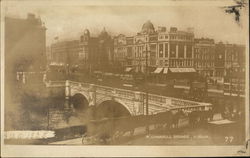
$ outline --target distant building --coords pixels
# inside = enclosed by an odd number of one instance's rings
[[[215,62],[214,64],[215,56],[215,44],[213,39],[203,38],[199,38],[201,39],[195,39],[195,43],[194,58],[194,67],[198,73],[202,75],[204,77],[208,77],[213,78],[215,75]]]
[[[232,69],[238,71],[238,69],[245,69],[245,46],[241,45],[231,44],[225,44],[221,42],[220,42],[215,45],[215,68],[215,76],[217,80],[223,82],[225,76],[229,74],[229,69]]]
[[[60,66],[64,67],[68,66],[71,69],[75,69],[73,68],[88,70],[86,71],[99,70],[107,71],[110,69],[113,62],[113,41],[112,39],[105,30],[105,29],[102,31],[98,37],[92,37],[90,34],[89,30],[85,29],[78,39],[66,41],[58,41],[52,44],[51,47],[51,57],[52,57],[50,65],[53,66]]]
[[[98,49],[98,38],[96,37],[92,37],[88,29],[85,29],[80,37],[80,46],[79,59],[80,65],[82,65],[86,69],[90,71],[92,70],[90,69],[96,69],[98,65],[94,64],[99,62]]]
[[[246,76],[245,69],[245,52],[245,46],[241,45],[231,44],[227,44],[220,43],[216,44],[216,53],[215,64],[216,76],[217,78],[223,80],[224,86],[224,95],[233,96],[244,96],[245,94],[245,74]]]
[[[148,51],[148,63],[150,70],[156,73],[167,73],[168,68],[179,68],[183,70],[179,71],[187,71],[192,69],[182,69],[183,68],[193,68],[194,64],[194,34],[191,28],[186,31],[179,31],[176,27],[171,27],[169,31],[164,27],[158,27],[158,30],[156,30],[151,22],[147,20],[147,22],[143,24],[142,29],[138,34],[132,37],[127,37],[121,34],[114,38],[114,58],[117,63],[117,61],[121,62],[124,69],[129,71],[133,69],[136,72],[145,72],[146,62],[146,51]]]
[[[51,53],[51,48],[52,47],[48,46],[46,48],[46,60],[48,64],[51,63],[51,58],[52,60]]]
[[[33,14],[28,14],[27,18],[25,19],[9,17],[5,17],[4,26],[4,41],[5,75],[5,100],[6,108],[12,105],[13,99],[16,95],[18,85],[17,82],[20,81],[25,82],[29,79],[24,74],[21,78],[17,72],[25,72],[30,71],[35,72],[44,71],[46,67],[46,29],[43,23],[39,17],[37,17]],[[38,81],[42,81],[42,77],[39,78],[39,74],[36,77],[32,79],[34,82]]]
[[[13,73],[16,73],[16,71],[35,71],[40,70],[45,68],[46,64],[46,29],[43,23],[39,17],[37,17],[33,14],[28,14],[26,19],[15,18],[9,17],[5,17],[5,63],[6,71]]]
[[[99,62],[98,63],[99,65],[99,69],[105,71],[112,71],[113,67],[114,60],[114,56],[113,49],[114,51],[113,44],[113,39],[111,37],[104,28],[103,30],[98,37],[98,44],[99,48],[98,53],[98,58]]]
[[[76,64],[79,59],[79,55],[80,49],[79,40],[71,40],[69,41],[65,41],[57,42],[51,45],[51,63],[49,64],[53,65],[62,66],[66,66],[67,64],[71,66]]]

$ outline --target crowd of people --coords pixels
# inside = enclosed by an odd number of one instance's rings
[[[222,118],[225,119],[231,120],[234,121],[238,121],[242,119],[243,118],[243,114],[241,110],[234,108],[233,109],[228,107],[227,105],[222,113]]]

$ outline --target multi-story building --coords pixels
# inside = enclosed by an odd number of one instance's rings
[[[83,33],[80,37],[80,45],[79,60],[81,67],[84,67],[85,69],[90,70],[95,68],[96,64],[92,64],[94,63],[98,63],[98,38],[96,37],[91,37],[90,33],[88,29],[85,29]]]
[[[237,73],[238,69],[245,69],[245,48],[243,45],[229,44],[225,44],[221,42],[220,42],[215,45],[215,61],[214,59],[215,67],[215,77],[219,83],[220,82],[222,83],[224,82],[224,78],[228,73],[229,75],[229,70],[232,69],[236,70]]]
[[[5,17],[5,59],[6,63],[5,67],[8,74],[12,73],[16,73],[16,71],[33,71],[37,70],[44,69],[46,64],[46,29],[43,23],[39,17],[35,17],[34,14],[28,14],[26,19],[15,18],[9,17]]]
[[[105,71],[112,71],[114,67],[113,68],[114,60],[114,46],[113,48],[114,43],[113,39],[111,37],[104,28],[103,30],[98,37],[98,57],[97,55],[98,63],[98,69]]]
[[[90,33],[88,29],[84,30],[82,35],[81,35],[79,40],[59,41],[51,45],[51,65],[67,66],[70,68],[79,68],[87,70],[95,70],[99,69],[105,71],[110,69],[110,66],[113,62],[113,41],[106,31],[105,32],[105,28],[98,37],[92,37],[91,38]]]
[[[229,44],[224,44],[223,48],[224,59],[223,64],[224,62],[224,67],[223,71],[224,75],[223,77],[224,81],[224,95],[231,96],[244,96],[245,94],[245,48],[243,45]],[[223,45],[221,42],[219,45]]]
[[[65,66],[68,64],[71,66],[75,65],[78,62],[79,58],[80,49],[79,40],[72,40],[68,41],[63,41],[55,43],[51,45],[51,65],[58,65]]]
[[[213,39],[201,38],[199,39],[195,39],[195,43],[194,60],[194,67],[198,73],[202,75],[204,77],[209,77],[213,78],[215,75],[215,67],[214,63],[215,57],[215,44]]]
[[[114,52],[115,60],[122,62],[122,66],[128,70],[134,69],[136,73],[137,72],[145,72],[146,62],[146,52],[148,52],[148,64],[151,70],[156,73],[160,73],[170,68],[180,68],[179,71],[189,70],[191,69],[181,69],[184,68],[192,68],[194,65],[194,34],[192,29],[188,29],[187,31],[179,31],[176,27],[171,27],[169,31],[167,31],[166,27],[160,27],[156,30],[151,22],[147,20],[147,22],[143,24],[142,29],[138,34],[132,37],[127,37],[121,34],[115,37],[114,48]]]
[[[122,34],[119,35],[114,38],[114,58],[115,62],[120,64],[122,66],[127,66],[127,64],[126,60],[128,56],[127,49],[128,49],[127,47],[127,43],[126,36]],[[131,55],[132,57],[132,54]]]
[[[52,59],[51,54],[51,48],[52,47],[48,46],[46,48],[46,60],[49,65],[51,62],[51,57]]]
[[[13,110],[12,106],[16,99],[13,99],[16,95],[18,87],[17,80],[21,80],[19,77],[18,72],[25,72],[30,71],[34,72],[41,71],[45,70],[46,64],[46,29],[43,23],[39,17],[37,17],[33,14],[28,14],[26,19],[9,17],[5,17],[4,26],[4,49],[5,67],[4,72],[5,70],[5,106],[5,111]],[[42,77],[40,78],[36,77],[31,79],[34,81],[42,81]]]

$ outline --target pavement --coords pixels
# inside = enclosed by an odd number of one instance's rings
[[[219,93],[223,93],[223,90],[215,89],[208,88],[208,92]],[[179,85],[174,85],[174,88],[178,88],[187,89],[187,90],[191,88],[189,86]]]
[[[149,126],[150,131],[150,135],[146,135],[145,127],[139,127],[135,129],[134,133],[135,134],[131,137],[129,132],[126,132],[118,142],[114,142],[114,144],[121,145],[180,145],[187,144],[191,145],[204,144],[204,145],[213,144],[213,141],[211,137],[206,128],[191,128],[188,126],[189,122],[187,118],[183,118],[179,120],[179,129],[176,129],[171,132],[165,130],[161,128],[157,128],[156,129],[154,125]],[[75,138],[73,139],[53,142],[49,144],[51,145],[83,145],[82,142],[82,138]],[[219,113],[214,115],[213,120],[221,120],[221,113],[220,115]]]
[[[130,142],[128,141],[131,141],[136,138],[136,139],[141,137],[145,137],[146,135],[145,136],[146,130],[145,130],[146,128],[144,127],[139,127],[135,129],[133,137],[131,137],[129,132],[124,133],[122,137],[122,142],[126,144]],[[82,138],[76,138],[74,139],[67,140],[52,142],[54,143],[50,143],[50,145],[83,145],[82,142]],[[179,124],[179,128],[186,127],[188,124],[188,119],[184,118],[182,119],[180,119]],[[154,124],[149,126],[150,131],[154,132],[157,131],[161,131],[161,129],[159,128],[155,128]]]

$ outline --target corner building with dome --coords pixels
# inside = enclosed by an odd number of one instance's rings
[[[125,70],[126,71],[145,72],[146,66],[146,51],[148,54],[148,64],[150,72],[158,74],[162,73],[166,74],[170,71],[187,72],[194,72],[194,36],[193,29],[189,28],[185,31],[180,31],[175,27],[171,27],[169,30],[165,27],[158,27],[156,30],[154,26],[149,20],[142,25],[141,31],[137,33],[137,35],[131,37],[127,37],[121,34],[114,38],[114,60],[121,63]]]

